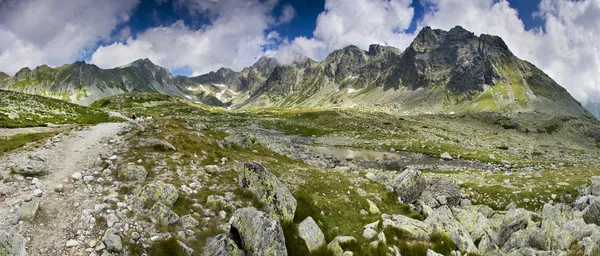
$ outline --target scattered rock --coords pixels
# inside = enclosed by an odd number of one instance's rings
[[[121,165],[118,172],[119,176],[124,178],[128,180],[132,180],[141,181],[145,180],[148,174],[146,170],[143,166],[139,166],[133,163],[129,163],[125,165]]]
[[[152,222],[157,223],[170,224],[168,225],[173,224],[177,222],[179,220],[179,216],[168,207],[162,203],[161,202],[157,202],[151,209],[150,211],[150,215]]]
[[[32,200],[27,202],[23,202],[20,206],[16,213],[15,218],[15,223],[16,223],[22,220],[23,221],[33,221],[38,211],[40,202],[39,203],[39,199],[35,198]]]
[[[71,176],[74,181],[78,181],[82,179],[83,177],[81,173],[80,172],[76,172],[71,175],[73,176]]]
[[[33,191],[33,195],[37,197],[41,197],[43,195],[43,191],[41,189],[37,189]]]
[[[251,207],[236,210],[233,215],[230,221],[231,229],[230,227],[229,235],[234,241],[238,241],[240,248],[248,255],[280,255],[287,256],[287,250],[285,244],[285,238],[281,227],[278,221],[274,219],[267,214]]]
[[[440,155],[440,158],[444,160],[451,160],[453,159],[451,155],[448,152],[444,152],[444,153]]]
[[[269,213],[272,217],[284,222],[293,222],[297,204],[296,200],[288,189],[270,172],[265,168],[259,164],[254,162],[248,162],[238,169],[239,177],[239,184],[243,189],[247,189],[253,193],[261,202],[265,203]]]
[[[443,206],[434,210],[432,213],[424,222],[425,224],[429,225],[434,232],[445,232],[449,234],[452,240],[456,245],[460,251],[475,253],[479,253],[479,252],[472,239],[469,234],[468,230],[458,221],[454,218],[451,211],[448,206]]]
[[[208,165],[204,167],[204,169],[207,173],[214,174],[219,173],[220,170],[218,166],[216,165]]]
[[[429,229],[428,225],[421,221],[414,219],[408,217],[403,215],[393,215],[383,214],[382,216],[384,228],[393,228],[398,230],[406,234],[407,238],[425,240],[429,240],[429,234],[428,229]]]
[[[68,240],[66,243],[66,247],[70,248],[71,247],[76,247],[80,245],[79,241],[75,240],[71,239],[73,240]]]
[[[187,215],[183,216],[179,219],[182,226],[184,228],[188,229],[197,227],[200,223],[195,218],[190,215]]]
[[[38,158],[32,159],[25,159],[11,166],[11,171],[16,174],[19,174],[25,176],[39,176],[47,174],[47,165],[43,160]]]
[[[380,210],[379,209],[375,203],[368,199],[367,200],[367,201],[369,205],[369,213],[374,215],[381,214]]]
[[[105,233],[102,239],[107,251],[117,253],[121,252],[123,250],[123,246],[121,238],[114,229],[108,229]]]
[[[152,184],[148,184],[138,189],[134,192],[133,201],[136,206],[141,207],[145,206],[149,207],[148,203],[160,202],[167,206],[172,207],[177,200],[179,196],[177,189],[174,185],[164,183],[159,181]]]
[[[153,138],[150,138],[139,141],[139,145],[141,147],[152,147],[158,150],[167,151],[176,151],[177,149],[171,144],[167,142],[157,139]]]
[[[600,196],[600,176],[592,176],[591,179],[591,195],[596,196]]]
[[[245,256],[245,253],[238,246],[234,240],[230,238],[225,234],[220,234],[210,239],[207,243],[203,250],[202,256]]]
[[[348,245],[354,243],[356,243],[356,239],[354,237],[350,236],[339,236],[335,238],[328,244],[327,248],[330,253],[335,256],[342,256],[346,255],[342,247],[344,245]]]
[[[299,235],[304,241],[309,251],[309,252],[313,252],[317,250],[322,247],[324,247],[326,243],[324,234],[320,229],[314,220],[309,216],[299,224],[298,229]]]

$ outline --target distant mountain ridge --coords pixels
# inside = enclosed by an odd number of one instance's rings
[[[147,59],[139,60],[122,67],[104,70],[93,65],[80,62],[56,68],[41,66],[33,70],[24,67],[13,77],[5,77],[0,74],[0,88],[57,97],[86,105],[97,99],[126,92],[155,92],[177,96],[213,105],[244,108],[281,107],[353,108],[374,109],[407,113],[440,113],[470,111],[496,111],[505,113],[526,112],[538,112],[586,115],[592,115],[564,89],[531,63],[518,59],[500,37],[488,35],[477,36],[459,26],[447,31],[424,27],[405,51],[390,46],[372,45],[365,51],[355,46],[350,46],[334,51],[322,63],[307,59],[282,66],[274,58],[262,57],[253,65],[238,72],[225,68],[195,77],[173,77],[165,68],[155,65]]]

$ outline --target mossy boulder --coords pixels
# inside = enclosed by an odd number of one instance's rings
[[[233,215],[230,221],[231,229],[230,227],[229,235],[247,255],[267,255],[287,256],[287,252],[284,234],[279,222],[264,212],[260,211],[253,207],[249,207],[236,210]]]
[[[33,221],[35,218],[39,209],[39,203],[40,205],[39,199],[35,198],[34,199],[28,202],[23,202],[20,206],[18,210],[16,211],[14,221],[16,223],[22,220],[23,221]]]
[[[18,233],[12,233],[0,230],[0,256],[23,256],[27,255],[26,248],[26,239]]]
[[[122,165],[119,169],[119,176],[124,178],[127,180],[137,181],[141,181],[145,180],[148,174],[148,173],[143,166],[139,166],[133,163],[129,163],[125,165]]]
[[[341,256],[346,255],[344,251],[343,246],[345,246],[353,244],[357,242],[357,241],[354,237],[350,236],[339,236],[337,237],[336,237],[328,244],[327,248],[329,252],[332,255],[337,256]]]
[[[431,233],[442,233],[444,232],[449,234],[452,240],[456,245],[460,251],[474,253],[478,254],[478,250],[473,241],[467,229],[457,220],[453,216],[451,211],[448,206],[442,206],[441,208],[435,209],[429,217],[423,222],[430,227]]]
[[[168,225],[174,224],[179,220],[179,216],[167,206],[160,202],[156,202],[150,211],[150,217],[152,221],[152,222],[157,223],[166,224],[170,224]]]
[[[326,243],[324,234],[313,219],[309,216],[299,224],[298,229],[298,233],[301,238],[305,243],[309,251],[309,252],[313,252],[317,250],[322,247],[324,247]]]
[[[383,222],[382,223],[384,229],[391,228],[399,231],[406,235],[406,237],[410,239],[425,240],[429,240],[429,231],[428,233],[429,226],[423,222],[403,215],[393,215],[383,214],[382,217]]]
[[[240,249],[234,240],[230,238],[225,234],[220,234],[210,239],[206,245],[203,250],[202,256],[244,256],[245,252]]]
[[[260,164],[253,162],[248,162],[238,168],[239,178],[239,186],[250,191],[265,205],[266,209],[270,216],[283,222],[292,222],[294,218],[295,212],[297,205],[296,199],[292,195],[290,191],[270,172]]]
[[[167,206],[172,207],[179,197],[177,189],[174,185],[164,183],[159,181],[153,184],[148,184],[138,189],[134,192],[133,201],[134,205],[138,207],[148,207],[153,206],[155,202],[160,202]]]
[[[123,251],[123,245],[121,237],[117,234],[117,230],[113,229],[107,229],[102,239],[102,240],[105,245],[108,252],[118,253]]]

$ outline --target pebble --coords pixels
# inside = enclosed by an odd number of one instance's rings
[[[63,184],[59,184],[55,186],[54,191],[58,193],[60,193],[64,192],[64,188]]]
[[[85,183],[89,183],[93,181],[94,179],[94,177],[92,176],[86,176],[84,177],[83,178],[83,179]]]
[[[80,245],[78,241],[76,240],[71,239],[73,240],[68,240],[66,243],[66,247],[75,247]]]
[[[109,160],[113,160],[117,159],[117,156],[116,155],[112,155],[109,159]]]
[[[72,179],[75,181],[81,180],[83,177],[81,173],[80,172],[76,172],[72,174]]]

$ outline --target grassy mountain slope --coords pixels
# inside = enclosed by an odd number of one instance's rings
[[[0,90],[0,127],[6,127],[11,128],[20,127],[45,126],[50,123],[53,124],[94,124],[111,121],[116,121],[117,119],[111,117],[105,112],[92,108],[78,105],[55,99],[45,97],[10,91]]]

